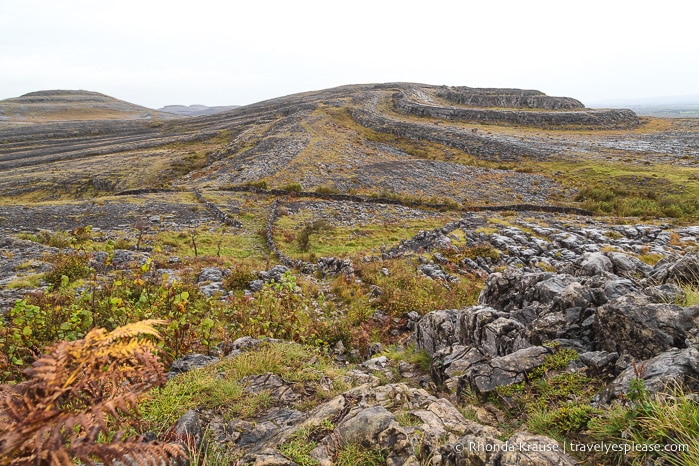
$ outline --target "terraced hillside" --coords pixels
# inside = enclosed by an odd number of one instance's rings
[[[189,433],[190,453],[202,464],[409,464],[452,465],[697,464],[699,349],[697,290],[699,286],[699,120],[639,118],[629,110],[588,109],[575,99],[547,96],[537,91],[390,83],[348,86],[288,96],[199,117],[0,123],[0,380],[19,381],[44,346],[59,340],[81,340],[92,327],[113,328],[147,318],[162,319],[161,355],[170,372],[167,384],[140,404],[141,417],[129,422],[128,429],[168,443]],[[627,456],[568,449],[574,444],[690,444],[688,454],[633,451]],[[527,454],[502,450],[503,441],[528,447]],[[13,429],[0,422],[0,453]],[[498,447],[489,451],[462,449],[471,442]],[[676,397],[655,397],[675,381]]]
[[[549,97],[535,91],[452,88],[410,84],[354,85],[278,98],[215,115],[175,120],[58,122],[0,129],[0,194],[6,199],[37,201],[61,198],[82,198],[139,188],[217,188],[254,182],[276,188],[298,182],[305,191],[324,189],[342,193],[420,197],[425,199],[444,198],[462,204],[496,204],[526,202],[569,204],[576,200],[608,212],[631,214],[640,212],[639,203],[654,204],[651,208],[674,216],[694,214],[694,207],[671,196],[697,194],[697,124],[691,120],[638,119],[630,110],[589,110],[573,99]]]

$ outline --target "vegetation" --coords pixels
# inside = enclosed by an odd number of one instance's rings
[[[367,449],[357,445],[349,444],[342,447],[337,453],[335,460],[335,464],[338,466],[384,466],[386,463],[386,457],[387,455],[385,451],[374,449]]]
[[[351,257],[357,254],[369,252],[377,252],[382,246],[395,245],[401,240],[410,238],[422,230],[429,230],[443,225],[454,217],[446,214],[425,219],[407,220],[403,222],[390,222],[374,223],[349,227],[320,222],[313,227],[315,221],[302,212],[292,215],[282,216],[275,225],[274,234],[275,242],[283,252],[293,258],[298,258],[307,260],[312,257]],[[306,250],[302,250],[306,235],[310,236]],[[332,216],[332,212],[327,215]]]
[[[345,371],[337,368],[326,355],[316,348],[290,343],[262,343],[252,351],[244,352],[235,358],[222,360],[200,370],[183,373],[172,379],[167,385],[152,392],[150,398],[141,404],[142,423],[140,429],[144,431],[164,432],[187,410],[199,407],[214,408],[226,418],[239,417],[245,419],[254,417],[260,410],[278,404],[279,400],[271,399],[268,393],[251,394],[244,390],[246,377],[268,373],[279,375],[286,381],[304,383],[310,390],[315,389],[315,395],[308,399],[299,401],[297,407],[308,409],[347,388],[340,378]],[[334,381],[332,391],[325,391],[319,387],[320,381],[329,375]]]
[[[377,298],[377,305],[390,316],[399,317],[409,312],[414,311],[421,315],[436,309],[448,309],[459,308],[475,304],[483,282],[474,277],[467,277],[453,283],[445,283],[422,276],[416,272],[417,264],[409,259],[395,259],[379,262],[373,262],[362,267],[358,272],[363,280],[370,286],[376,286],[382,291]],[[381,272],[383,268],[389,269],[388,276]]]
[[[157,347],[149,337],[160,337],[154,325],[163,325],[164,321],[148,320],[118,328],[111,332],[100,329],[91,330],[82,340],[59,342],[23,372],[29,380],[15,385],[5,385],[0,392],[0,452],[0,465],[51,465],[72,466],[76,459],[91,464],[96,460],[110,463],[118,461],[145,465],[184,456],[184,449],[177,444],[146,443],[129,435],[118,428],[121,417],[135,415],[137,400],[152,387],[165,383],[163,368],[154,353]]]
[[[310,235],[319,233],[327,231],[332,229],[330,225],[325,219],[320,219],[304,226],[297,236],[296,240],[300,250],[306,252],[309,250],[310,242]]]
[[[310,452],[317,446],[317,440],[321,439],[333,431],[335,426],[329,421],[326,420],[318,425],[303,428],[297,431],[284,443],[278,449],[300,466],[315,466],[321,464],[317,461],[309,456]]]

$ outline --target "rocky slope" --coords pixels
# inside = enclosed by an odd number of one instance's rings
[[[594,110],[582,108],[571,99],[551,97],[532,91],[502,91],[456,88],[400,83],[374,85],[356,85],[294,95],[237,108],[222,113],[172,121],[125,121],[55,122],[0,129],[1,195],[36,199],[49,199],[68,195],[79,198],[131,189],[177,185],[185,187],[218,186],[263,181],[272,188],[299,181],[306,190],[330,186],[343,192],[377,193],[383,191],[432,197],[448,197],[460,186],[474,188],[504,176],[508,180],[500,185],[512,186],[513,196],[533,185],[573,184],[552,167],[525,167],[521,164],[601,160],[641,167],[649,162],[680,163],[689,168],[696,167],[696,125],[657,128],[640,123],[633,113],[619,110]],[[66,108],[80,107],[73,100],[84,100],[96,108],[105,97],[89,93],[60,96],[39,94],[22,97],[41,104],[48,99],[66,98]],[[140,159],[150,160],[140,177],[120,167],[137,165]],[[547,194],[549,200],[571,198],[566,190],[556,189],[557,195]],[[544,169],[541,179],[534,181],[526,172]],[[414,180],[431,179],[435,183],[416,186]],[[80,177],[70,168],[74,162],[80,165]],[[612,128],[628,128],[622,135]],[[694,189],[692,174],[687,182]],[[121,164],[110,163],[116,156]]]

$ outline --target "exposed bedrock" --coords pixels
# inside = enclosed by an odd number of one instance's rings
[[[416,102],[410,99],[402,92],[393,94],[393,102],[394,108],[403,113],[426,117],[465,122],[509,124],[542,127],[576,127],[610,129],[625,128],[632,128],[639,125],[640,121],[633,111],[625,109],[589,109],[569,107],[564,107],[560,110],[544,110],[539,108],[524,110],[520,107],[500,109],[486,108],[471,108],[433,105]],[[549,102],[550,106],[556,105]]]
[[[455,104],[478,107],[525,108],[552,110],[569,109],[581,109],[585,106],[578,100],[567,97],[553,97],[536,90],[497,88],[474,88],[462,86],[454,86],[450,87],[443,87],[437,90],[436,96]]]
[[[557,347],[575,350],[579,356],[577,363],[589,376],[614,378],[600,396],[601,401],[609,401],[628,391],[630,378],[641,377],[652,392],[667,389],[667,383],[695,387],[699,368],[699,306],[684,307],[673,302],[679,302],[682,294],[675,282],[698,271],[692,254],[659,263],[653,268],[636,262],[635,258],[621,253],[606,255],[597,253],[586,255],[567,270],[571,273],[543,272],[526,272],[514,267],[489,275],[479,298],[479,305],[458,309],[432,311],[416,324],[415,337],[417,347],[426,351],[433,359],[431,373],[434,382],[458,391],[466,388],[477,394],[488,394],[497,388],[525,381],[532,370],[542,365],[547,355]],[[663,277],[660,282],[649,277]],[[678,273],[665,273],[671,269]]]

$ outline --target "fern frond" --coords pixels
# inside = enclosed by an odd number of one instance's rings
[[[154,326],[166,323],[159,320],[148,320],[119,328],[111,332],[100,329],[91,330],[83,340],[58,343],[24,372],[28,380],[19,384],[0,387],[0,455],[0,466],[39,465],[72,466],[74,458],[91,465],[96,459],[108,465],[118,461],[129,464],[155,464],[186,455],[181,445],[150,443],[146,444],[126,438],[122,431],[113,432],[113,426],[123,417],[137,413],[137,399],[152,387],[162,384],[165,380],[163,367],[155,354],[156,345],[148,337],[160,337]],[[113,443],[98,442],[111,436]]]
[[[108,334],[107,341],[109,342],[141,335],[150,335],[156,338],[161,338],[160,334],[153,326],[167,324],[166,320],[150,319],[125,325],[126,326],[119,327]]]

